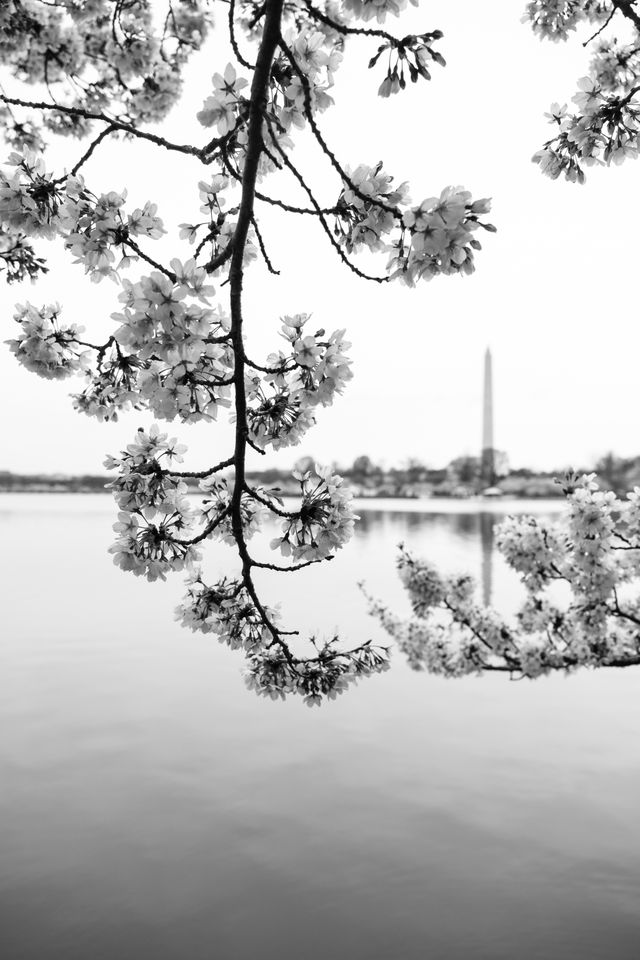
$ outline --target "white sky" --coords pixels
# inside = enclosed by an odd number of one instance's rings
[[[289,466],[302,453],[347,465],[361,453],[392,466],[414,456],[435,467],[480,447],[483,352],[489,344],[494,354],[495,445],[508,453],[511,464],[553,469],[568,465],[587,465],[608,449],[627,456],[639,453],[637,368],[640,340],[636,319],[639,202],[638,167],[628,160],[622,167],[590,171],[585,187],[544,178],[530,159],[550,130],[542,116],[553,100],[568,101],[591,56],[576,39],[561,45],[542,44],[520,20],[523,1],[433,0],[408,14],[396,32],[441,28],[446,35],[437,47],[447,59],[447,68],[435,68],[433,79],[386,101],[375,96],[383,71],[365,69],[376,43],[352,40],[334,92],[336,106],[319,119],[327,140],[347,166],[384,160],[385,170],[410,183],[415,203],[450,184],[464,184],[476,197],[491,196],[498,235],[487,235],[472,278],[439,278],[410,290],[398,284],[376,285],[357,279],[340,264],[318,225],[310,218],[297,218],[260,206],[262,232],[281,277],[270,277],[260,263],[247,273],[245,311],[249,355],[259,361],[278,344],[278,317],[285,313],[312,311],[319,327],[347,327],[356,375],[334,407],[319,412],[319,422],[299,447],[263,458],[259,464]],[[7,347],[0,348],[0,405],[4,438],[0,469],[34,472],[101,472],[104,453],[118,451],[150,416],[134,412],[109,426],[73,412],[67,396],[81,381],[51,384],[19,368]],[[197,219],[197,181],[212,172],[193,159],[146,146],[107,143],[84,170],[92,190],[128,188],[131,207],[155,200],[167,226]],[[0,287],[4,337],[13,336],[13,303],[61,301],[66,319],[83,323],[92,341],[111,330],[110,312],[118,309],[116,284],[91,285],[59,246],[38,242],[50,256],[51,273],[36,285]],[[214,41],[191,65],[184,101],[160,130],[170,139],[203,143],[208,134],[194,121],[215,70],[222,70],[227,58]],[[199,469],[231,453],[232,430],[224,420],[220,424],[166,425],[190,447],[189,465]],[[328,163],[304,137],[295,153],[322,202],[334,202],[340,187]],[[190,248],[172,232],[160,242],[146,244],[152,256],[188,258]],[[58,174],[81,155],[77,144],[64,141],[49,150],[48,164]],[[294,185],[285,187],[290,199],[303,200]],[[263,187],[275,194],[276,181]]]

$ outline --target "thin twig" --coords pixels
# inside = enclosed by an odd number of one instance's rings
[[[50,110],[90,120],[94,120],[111,125],[114,129],[121,130],[138,138],[147,140],[166,149],[183,153],[201,158],[202,153],[201,149],[190,145],[178,144],[173,143],[160,136],[139,130],[131,124],[107,116],[103,114],[46,102],[27,101],[17,98],[13,98],[0,94],[0,100],[8,104],[34,109]]]
[[[380,29],[364,28],[349,26],[340,23],[334,20],[318,9],[308,0],[302,0],[312,18],[330,27],[344,36],[353,35],[368,37],[376,37],[385,39],[393,46],[397,47],[403,45],[403,40],[399,39],[385,31]],[[408,40],[405,36],[404,41]]]
[[[399,209],[363,193],[352,180],[335,155],[328,146],[313,116],[311,89],[308,78],[301,69],[285,41],[281,38],[279,45],[289,60],[304,89],[304,111],[316,139],[323,151],[339,174],[341,178],[358,197],[365,202],[378,207],[392,214],[394,218],[402,222],[402,214]]]
[[[264,242],[255,217],[252,217],[251,221],[254,228],[262,256],[270,273],[276,275],[280,275],[280,271],[274,268],[266,250]]]
[[[135,241],[127,237],[123,242],[134,250],[137,255],[148,263],[167,276],[171,281],[175,283],[177,279],[176,274],[171,271],[142,251]]]
[[[245,490],[250,496],[269,508],[274,514],[287,519],[293,519],[299,516],[299,512],[295,512],[285,511],[275,506],[272,501],[258,493],[258,491],[248,485],[245,484]]]
[[[304,215],[311,215],[315,216],[324,215],[334,215],[338,213],[338,207],[324,208],[319,206],[316,208],[304,208],[286,203],[277,198],[267,196],[256,190],[255,195],[256,199],[278,207],[286,212]],[[227,155],[222,158],[225,168],[234,179],[241,183],[242,178],[238,171],[232,165]],[[274,164],[281,168],[282,166],[274,155],[263,145],[264,151]]]
[[[192,545],[200,542],[207,538],[220,524],[224,518],[230,514],[230,508],[228,505],[214,520],[209,522],[205,528],[200,534],[189,540],[184,540],[176,538],[169,538],[171,542],[186,546]]]
[[[229,34],[231,45],[235,55],[240,64],[246,68],[253,71],[255,69],[255,65],[246,60],[239,49],[235,33],[235,0],[229,0],[228,20]]]
[[[391,281],[389,276],[381,277],[367,274],[361,270],[348,259],[340,245],[335,238],[311,190],[300,173],[290,160],[278,142],[268,121],[266,122],[274,145],[282,157],[285,164],[296,178],[307,194],[311,202],[316,208],[316,213],[321,224],[332,245],[340,258],[351,271],[361,278],[379,283],[385,283]],[[265,147],[265,151],[269,156],[269,150]]]
[[[266,456],[266,451],[257,445],[251,438],[247,436],[246,441],[249,446],[262,456]]]
[[[228,467],[233,465],[234,461],[233,456],[203,471],[196,472],[190,471],[164,471],[167,476],[198,479],[205,478]]]
[[[292,566],[287,567],[285,566],[252,560],[251,562],[253,567],[275,571],[288,573],[291,572],[296,572],[311,565],[323,562],[325,560],[330,560],[334,557],[330,555],[325,557],[306,561]]]
[[[83,164],[90,158],[97,147],[107,136],[117,131],[117,127],[111,124],[102,131],[91,143],[86,151],[75,165],[71,169],[69,173],[62,176],[53,181],[54,184],[63,183],[69,176],[75,176]]]
[[[583,42],[582,46],[586,47],[604,31],[611,21],[615,15],[616,11],[615,5],[609,16],[605,21],[593,34],[589,39]]]

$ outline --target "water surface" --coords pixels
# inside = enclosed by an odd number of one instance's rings
[[[181,579],[150,585],[116,570],[107,554],[114,505],[108,496],[6,495],[0,498],[2,625],[0,688],[0,957],[11,960],[423,960],[636,960],[640,954],[640,756],[640,673],[635,669],[510,683],[502,676],[445,680],[410,671],[397,654],[390,672],[364,682],[328,707],[311,711],[299,702],[272,703],[245,690],[239,656],[174,624],[171,611],[182,592]],[[339,631],[349,643],[381,635],[353,584],[364,578],[373,593],[406,610],[406,602],[394,571],[394,546],[400,539],[450,570],[472,570],[499,607],[510,612],[517,604],[517,583],[492,552],[493,525],[505,504],[365,503],[354,543],[330,564],[286,577],[262,577],[267,602],[280,601],[290,623],[321,634]],[[208,551],[204,569],[212,578],[234,561],[225,547]]]

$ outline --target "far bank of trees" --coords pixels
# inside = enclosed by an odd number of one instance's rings
[[[355,457],[350,466],[340,464],[334,465],[360,496],[417,497],[462,497],[482,493],[484,488],[480,458],[469,455],[458,456],[445,466],[433,467],[417,458],[408,458],[405,463],[392,466],[376,462],[365,454]],[[29,474],[0,469],[0,491],[11,492],[16,491],[90,493],[103,492],[110,478],[105,474],[81,474],[72,476],[56,474]],[[549,471],[537,471],[526,467],[511,469],[503,452],[495,450],[497,470],[496,488],[506,497],[538,498],[560,497],[562,493],[557,480],[566,468]],[[609,452],[598,459],[593,469],[601,485],[621,496],[640,484],[640,456],[625,458]],[[279,489],[285,494],[290,486],[290,471],[274,467],[249,474],[256,482]],[[315,461],[312,456],[302,456],[296,463],[296,469],[303,473],[313,469]]]

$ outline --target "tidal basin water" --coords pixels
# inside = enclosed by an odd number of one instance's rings
[[[149,584],[116,570],[107,554],[114,511],[110,496],[4,495],[0,499],[2,623],[0,650],[0,955],[3,960],[456,960],[635,960],[640,956],[640,672],[636,669],[514,682],[500,676],[447,681],[411,671],[396,652],[391,671],[366,681],[323,709],[260,699],[243,687],[240,656],[173,623],[172,611],[183,589],[180,576],[165,584]],[[353,544],[329,564],[286,577],[262,576],[267,602],[280,601],[289,623],[324,635],[338,630],[348,643],[384,636],[366,614],[356,580],[403,611],[408,607],[394,571],[395,545],[400,539],[449,570],[471,570],[503,610],[515,609],[519,586],[492,551],[493,525],[509,505],[367,502]],[[212,578],[234,562],[226,547],[210,547],[204,569]]]

